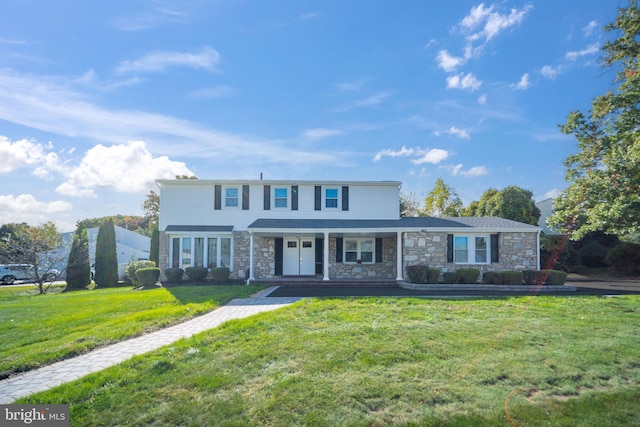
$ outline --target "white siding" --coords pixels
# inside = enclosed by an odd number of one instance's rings
[[[244,230],[258,218],[339,219],[397,219],[399,215],[399,185],[392,183],[372,183],[368,182],[360,184],[351,182],[343,184],[339,182],[322,183],[322,210],[315,211],[315,185],[309,183],[301,184],[294,182],[280,182],[272,183],[267,181],[250,184],[250,210],[242,210],[242,185],[247,183],[238,182],[240,200],[238,207],[228,208],[224,206],[224,187],[230,185],[229,181],[222,183],[222,210],[214,210],[215,181],[205,183],[199,182],[190,185],[183,182],[176,185],[171,182],[162,181],[160,203],[160,229],[164,230],[168,225],[210,225],[233,226],[236,231]],[[288,188],[288,208],[276,208],[273,197],[275,188]],[[324,198],[325,188],[338,188],[338,208],[325,208]],[[264,185],[271,185],[271,210],[265,210],[263,201]],[[349,211],[343,211],[341,207],[343,185],[349,186]],[[298,211],[291,210],[291,185],[298,185]]]

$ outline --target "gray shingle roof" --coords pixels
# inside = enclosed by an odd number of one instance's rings
[[[168,225],[164,231],[171,232],[229,232],[233,231],[233,226],[226,226],[192,225]]]

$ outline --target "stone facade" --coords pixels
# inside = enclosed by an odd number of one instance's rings
[[[512,233],[507,232],[499,233],[499,263],[462,265],[447,262],[447,233],[419,232],[408,232],[404,234],[403,244],[404,248],[403,255],[403,269],[410,265],[424,264],[432,268],[439,268],[443,272],[454,271],[459,268],[467,266],[477,268],[482,272],[489,271],[518,270],[537,269],[537,233],[524,233],[520,232]]]
[[[396,238],[384,238],[382,244],[383,255],[381,263],[367,264],[355,264],[339,263],[335,262],[336,258],[336,238],[329,238],[329,275],[330,279],[396,279]]]

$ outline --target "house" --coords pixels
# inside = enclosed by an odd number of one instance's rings
[[[547,218],[553,214],[553,198],[549,198],[544,200],[537,202],[535,204],[541,212],[538,224],[544,234],[550,236],[562,235],[563,234],[550,229],[546,222]]]
[[[425,217],[399,218],[399,207],[401,182],[395,181],[299,181],[277,180],[157,180],[160,191],[160,266],[163,271],[166,267],[225,266],[231,270],[231,277],[251,281],[287,277],[320,278],[326,281],[362,279],[373,280],[403,280],[404,268],[409,265],[423,264],[449,271],[471,266],[487,271],[539,269],[539,227],[499,218],[441,218]]]
[[[149,258],[150,248],[150,238],[122,227],[114,225],[116,244],[117,261],[119,268],[119,278],[124,279],[125,268],[128,263],[133,260],[145,260]],[[46,258],[57,261],[53,267],[63,272],[59,278],[64,278],[68,259],[72,244],[75,232],[66,232],[61,234],[62,245],[58,248],[52,251]],[[88,235],[90,266],[93,266],[95,262],[96,244],[99,227],[92,227],[87,229]]]

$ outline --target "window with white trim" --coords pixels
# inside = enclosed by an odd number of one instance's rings
[[[338,208],[338,189],[333,188],[329,188],[325,190],[325,207],[328,208]]]
[[[170,267],[178,268],[197,267],[206,267],[210,268],[221,267],[227,267],[232,269],[232,252],[231,237],[217,236],[172,236],[171,241],[169,259],[172,261]]]
[[[344,263],[361,263],[370,264],[374,262],[375,258],[375,243],[374,239],[350,239],[344,238],[343,250],[344,254],[343,257]]]
[[[490,235],[455,235],[453,240],[454,246],[453,250],[454,258],[454,263],[461,264],[488,264],[490,261]]]
[[[239,191],[238,187],[227,187],[229,188],[225,188],[225,206],[228,207],[238,207],[239,205]]]
[[[274,206],[277,208],[287,208],[288,205],[288,201],[287,188],[275,188],[274,193]]]

